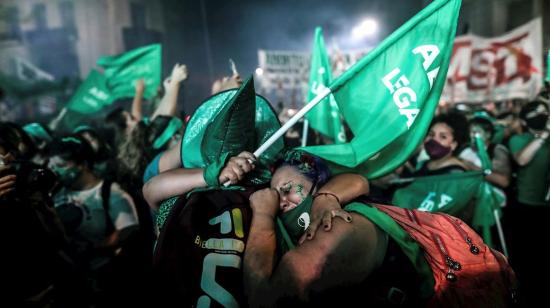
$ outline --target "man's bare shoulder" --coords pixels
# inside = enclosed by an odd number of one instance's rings
[[[343,284],[359,283],[368,277],[370,273],[382,263],[387,246],[387,236],[369,220],[358,214],[352,213],[353,221],[349,223],[338,219],[334,220],[332,230],[328,231],[321,230],[317,232],[314,239],[306,242],[284,255],[281,261],[281,265],[295,272],[303,284],[302,288],[318,292]]]

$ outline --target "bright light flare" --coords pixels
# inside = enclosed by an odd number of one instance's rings
[[[256,75],[261,76],[263,75],[264,71],[262,68],[258,67],[255,71]]]
[[[373,19],[366,19],[363,21],[357,26],[352,29],[352,37],[357,40],[360,39],[367,37],[372,36],[377,33],[378,29],[378,23]]]

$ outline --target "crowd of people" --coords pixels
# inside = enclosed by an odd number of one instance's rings
[[[101,307],[143,305],[211,306],[216,303],[227,307],[293,305],[301,301],[313,305],[361,303],[378,307],[431,305],[506,306],[515,303],[529,305],[545,294],[538,278],[548,271],[535,253],[546,230],[550,207],[550,128],[548,99],[544,91],[535,101],[502,103],[495,108],[449,106],[437,110],[424,141],[405,164],[387,176],[369,181],[359,174],[332,175],[322,159],[293,148],[277,148],[278,154],[263,161],[251,154],[265,133],[256,122],[256,140],[202,156],[215,157],[200,164],[186,163],[187,150],[182,137],[198,123],[213,122],[224,106],[244,97],[243,82],[238,74],[215,81],[209,100],[220,100],[207,119],[185,121],[177,116],[177,98],[180,84],[188,78],[185,65],[176,65],[163,86],[164,95],[150,116],[142,114],[144,83],[137,80],[131,109],[115,108],[96,126],[85,123],[68,131],[54,131],[42,123],[0,122],[0,189],[2,238],[6,252],[2,254],[3,302],[34,307]],[[484,244],[473,224],[475,201],[449,216],[402,210],[390,205],[394,194],[419,178],[462,173],[483,168],[476,136],[481,138],[493,168],[483,176],[504,198],[502,221],[512,271],[504,256]],[[423,241],[422,232],[446,239],[447,247],[436,257],[436,245]],[[434,222],[451,216],[448,222],[458,233],[440,234]],[[287,133],[285,143],[295,145],[302,129]],[[468,253],[454,251],[458,241],[467,246]],[[287,110],[280,110],[273,117],[285,118]],[[311,139],[326,143],[328,138],[317,136]],[[495,243],[493,249],[502,250],[504,243]],[[415,217],[412,223],[403,219],[409,215]],[[481,259],[485,265],[472,270]],[[267,131],[273,131],[281,125],[277,123]],[[520,283],[516,289],[514,270]],[[442,276],[436,274],[441,266]]]

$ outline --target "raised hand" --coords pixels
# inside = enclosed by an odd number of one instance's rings
[[[145,88],[145,83],[143,79],[138,79],[140,80],[136,80],[135,83],[134,88],[135,86],[135,92],[139,94],[142,94],[144,92]]]
[[[173,67],[173,69],[170,77],[171,81],[171,82],[175,82],[179,83],[187,79],[188,77],[188,73],[186,65],[182,64],[183,65],[177,64]]]

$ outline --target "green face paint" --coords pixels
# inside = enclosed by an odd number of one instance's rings
[[[305,195],[303,193],[304,186],[301,184],[297,184],[295,190],[297,195],[298,194],[300,196],[301,200],[300,202],[301,202],[305,199]]]

